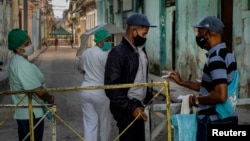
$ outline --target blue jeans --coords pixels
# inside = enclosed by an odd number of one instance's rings
[[[16,120],[17,122],[18,127],[18,131],[19,141],[22,141],[26,136],[29,132],[29,120]],[[34,133],[34,137],[35,141],[42,141],[43,137],[44,125],[44,120],[42,120],[39,125],[35,128]],[[34,117],[33,122],[34,120],[34,127],[35,125],[41,118],[37,118],[35,119]],[[26,141],[30,141],[30,136],[25,140]]]
[[[217,124],[222,124],[233,125],[237,125],[238,123],[238,118],[237,116],[229,117],[224,119],[220,119],[213,121],[210,120],[209,116],[205,116],[204,118],[200,119],[198,117],[197,122],[197,141],[207,141],[208,135],[207,133],[208,125]]]

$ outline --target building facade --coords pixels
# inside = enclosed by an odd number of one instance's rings
[[[30,0],[0,0],[0,35],[0,61],[4,63],[3,64],[5,67],[10,57],[12,52],[9,51],[7,41],[8,32],[14,28],[19,28],[25,30],[30,36],[35,49],[39,49],[40,48],[42,43],[48,36],[48,34],[51,30],[51,25],[53,22],[54,18],[53,14],[53,10],[49,0],[40,0],[36,1]]]
[[[150,28],[146,45],[148,53],[150,68],[150,72],[157,75],[161,75],[161,70],[176,70],[180,72],[181,76],[185,79],[189,79],[194,81],[201,78],[202,69],[206,59],[205,55],[206,51],[201,49],[196,45],[195,38],[195,29],[191,27],[207,15],[216,16],[221,19],[225,23],[224,35],[224,39],[229,49],[230,49],[235,53],[240,71],[240,81],[239,86],[240,98],[250,98],[250,73],[246,73],[250,71],[250,56],[248,55],[250,52],[250,42],[249,38],[250,34],[250,0],[244,0],[180,0],[113,0],[70,0],[75,3],[78,3],[78,9],[74,11],[80,13],[77,19],[80,33],[81,34],[99,24],[104,23],[112,23],[119,27],[126,28],[126,20],[129,15],[136,12],[144,13],[152,24],[158,26],[155,28]],[[92,6],[86,6],[86,3],[91,3]],[[79,41],[80,35],[78,34]]]

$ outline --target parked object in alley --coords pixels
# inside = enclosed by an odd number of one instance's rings
[[[48,34],[51,35],[71,35],[73,34],[69,32],[62,27],[61,26],[54,31]]]
[[[61,26],[54,31],[48,34],[50,35],[54,35],[55,37],[54,43],[55,47],[55,49],[56,51],[59,43],[58,37],[56,36],[61,35],[68,36],[72,36],[72,33],[71,33],[66,30]]]

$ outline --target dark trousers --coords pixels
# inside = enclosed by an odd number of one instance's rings
[[[237,125],[238,123],[238,117],[236,116],[231,117],[223,119],[220,119],[213,121],[210,120],[209,116],[205,116],[203,119],[199,119],[198,117],[197,122],[197,141],[207,141],[208,137],[207,130],[208,129],[208,125],[217,124],[222,124],[233,125]]]
[[[144,124],[144,120],[140,119],[139,119],[135,121],[121,136],[119,140],[120,141],[145,141],[145,137]],[[134,119],[134,117],[130,116],[126,116],[128,117],[123,117],[122,119],[117,122],[117,125],[119,129],[119,135]]]
[[[18,131],[19,141],[22,141],[26,136],[29,132],[30,131],[29,128],[30,128],[29,125],[29,120],[16,120],[17,122],[18,127]],[[35,128],[34,133],[34,137],[35,141],[42,141],[43,137],[44,125],[44,120],[42,120],[39,125]],[[34,119],[34,127],[35,125],[41,118],[37,118],[35,119],[34,117],[33,121]],[[25,140],[26,141],[30,141],[30,136]]]

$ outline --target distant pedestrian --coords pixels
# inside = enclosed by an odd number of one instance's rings
[[[8,49],[13,51],[14,55],[10,59],[8,71],[9,75],[10,91],[34,90],[41,91],[36,93],[40,100],[44,100],[50,103],[50,104],[54,102],[54,97],[44,90],[45,86],[45,80],[43,75],[39,69],[35,65],[31,63],[27,60],[28,56],[32,55],[34,51],[34,48],[32,44],[29,36],[25,32],[20,29],[12,29],[8,34]],[[14,118],[17,122],[17,126],[19,141],[22,141],[29,132],[30,127],[29,126],[29,112],[28,108],[16,108],[14,114]],[[34,131],[34,135],[35,141],[42,141],[43,137],[44,125],[44,120],[41,121]],[[28,99],[24,93],[19,93],[21,94],[16,94],[11,96],[13,104],[18,104],[20,100],[24,98],[20,105],[28,105]],[[33,115],[34,125],[39,121],[44,114],[43,108],[33,108]],[[33,96],[32,103],[35,105],[40,103]],[[30,141],[29,137],[24,141]]]
[[[55,37],[54,46],[55,44],[55,50],[57,50],[58,44],[58,39],[59,38]]]
[[[85,90],[81,91],[80,96],[82,107],[83,114],[84,136],[87,141],[111,141],[110,137],[111,129],[111,122],[112,116],[109,109],[109,100],[105,94],[105,92],[102,88],[102,90]],[[104,73],[106,61],[108,52],[104,50],[109,50],[112,44],[110,41],[110,34],[107,30],[103,29],[99,29],[94,36],[94,40],[97,44],[83,52],[82,56],[83,62],[83,68],[85,72],[83,81],[82,86],[99,86],[104,85]]]
[[[73,36],[70,41],[70,43],[73,50],[74,44]]]

